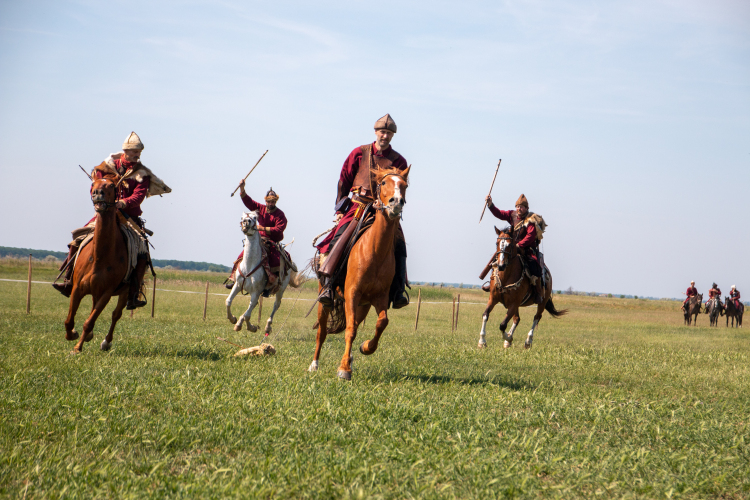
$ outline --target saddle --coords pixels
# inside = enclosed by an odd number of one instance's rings
[[[358,222],[349,240],[341,257],[340,263],[332,275],[330,283],[334,290],[336,287],[343,286],[346,279],[348,260],[351,250],[356,243],[372,226],[375,219],[375,212],[371,209],[368,205],[359,221],[353,220],[351,223]],[[322,264],[318,254],[313,261],[314,271],[320,280],[322,277],[319,273]]]

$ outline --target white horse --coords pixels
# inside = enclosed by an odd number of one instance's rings
[[[240,224],[241,230],[245,235],[243,259],[234,274],[235,284],[226,300],[227,318],[235,325],[233,330],[241,332],[243,321],[247,321],[248,331],[256,332],[259,326],[251,324],[251,315],[259,300],[267,282],[267,277],[264,267],[260,265],[262,257],[261,240],[257,225],[257,212],[243,213]],[[269,335],[272,331],[273,318],[280,305],[285,290],[290,283],[297,288],[304,281],[296,271],[290,270],[281,282],[278,290],[275,295],[275,300],[272,312],[266,323],[265,333]],[[251,298],[249,306],[245,313],[238,318],[231,314],[231,305],[236,295],[243,290],[249,294]],[[280,263],[282,270],[285,264],[283,256]]]

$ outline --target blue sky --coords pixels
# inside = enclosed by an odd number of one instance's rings
[[[750,286],[748,214],[750,209],[750,4],[741,1],[505,2],[93,2],[5,2],[0,2],[0,142],[2,245],[64,250],[72,231],[93,214],[86,181],[77,164],[90,168],[116,150],[132,129],[147,145],[141,159],[173,188],[173,194],[144,201],[145,220],[155,233],[153,258],[200,260],[230,264],[242,248],[238,222],[244,206],[229,194],[265,149],[270,151],[248,182],[248,192],[259,199],[271,185],[281,196],[279,204],[290,220],[286,239],[296,238],[291,254],[300,263],[312,256],[311,238],[330,226],[338,172],[350,150],[373,139],[372,123],[389,112],[400,127],[392,145],[413,165],[403,224],[408,244],[411,280],[474,283],[495,246],[492,215],[477,223],[498,157],[504,160],[492,195],[497,205],[510,208],[522,191],[549,223],[543,246],[556,288],[677,297],[693,278],[702,292],[715,280],[724,289]]]

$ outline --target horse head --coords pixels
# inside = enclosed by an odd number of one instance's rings
[[[411,167],[408,167],[404,170],[390,169],[379,172],[377,178],[378,208],[382,208],[385,212],[386,216],[391,220],[397,219],[400,215],[406,202],[405,197],[405,193],[408,186],[408,175]]]
[[[257,220],[258,214],[254,211],[247,213],[243,213],[240,224],[241,230],[247,237],[254,235],[257,230]]]
[[[101,213],[114,209],[116,200],[116,185],[111,178],[106,177],[99,179],[95,179],[92,184],[91,191],[91,199],[96,212]]]
[[[500,231],[496,226],[495,228],[496,234],[498,235],[497,242],[498,266],[498,270],[501,271],[505,270],[507,264],[515,255],[515,246],[513,243],[512,227],[509,226]]]

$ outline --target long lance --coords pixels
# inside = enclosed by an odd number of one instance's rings
[[[500,164],[502,160],[500,159],[499,159],[497,167],[495,173],[493,177],[492,183],[489,191],[488,196],[491,195],[491,194],[497,174],[498,173]],[[484,214],[487,207],[487,202],[485,199],[485,202],[479,222],[481,223]]]
[[[91,175],[79,164],[80,169],[81,169],[88,178],[92,181],[93,181],[93,179]]]
[[[266,150],[247,175],[244,177],[243,181],[246,180],[253,171],[257,166],[266,154],[267,154],[268,150]],[[230,196],[231,197],[233,197],[239,188],[241,186],[237,185],[239,186],[234,190]]]

